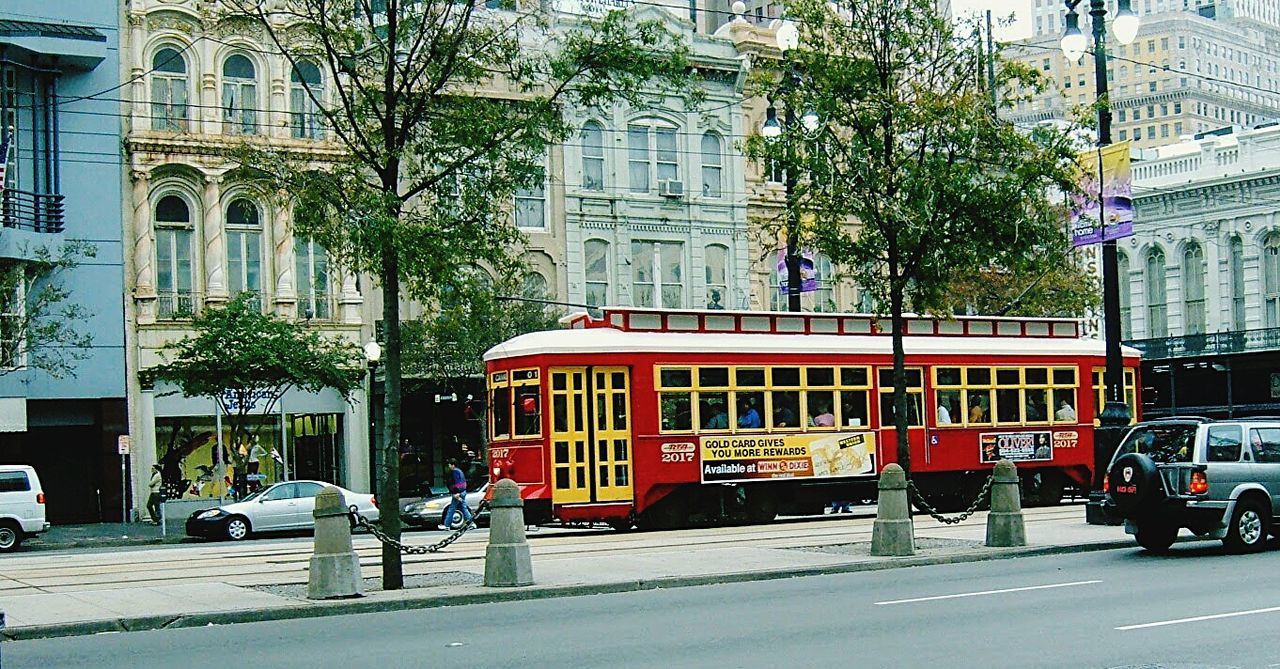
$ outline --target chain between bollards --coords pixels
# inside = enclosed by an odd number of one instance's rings
[[[472,517],[468,520],[457,530],[437,543],[425,546],[418,546],[406,544],[390,537],[379,528],[359,513],[356,506],[350,506],[347,514],[350,520],[352,529],[362,528],[384,544],[392,546],[404,554],[427,554],[439,551],[455,542],[469,530],[475,527],[475,520],[479,513],[489,506],[489,500],[483,500]]]
[[[907,487],[918,510],[925,512],[936,520],[944,524],[959,524],[973,515],[978,509],[989,494],[995,478],[994,473],[989,475],[977,497],[967,509],[958,516],[949,518],[943,515],[929,504],[911,480],[907,480]]]

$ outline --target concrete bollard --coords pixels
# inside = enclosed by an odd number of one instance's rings
[[[909,556],[915,553],[913,526],[910,513],[905,473],[899,464],[891,463],[885,467],[880,476],[878,488],[877,516],[873,526],[871,556]]]
[[[1013,547],[1026,545],[1025,526],[1020,504],[1020,488],[1016,465],[1007,459],[1002,459],[994,466],[994,479],[991,489],[990,512],[987,519],[986,547]]]
[[[518,485],[512,479],[502,479],[494,487],[490,505],[490,528],[489,543],[486,551],[484,585],[491,587],[510,587],[533,585],[530,551],[525,534],[523,503]]]
[[[313,514],[315,519],[314,550],[310,563],[307,597],[311,599],[330,599],[362,596],[363,581],[360,570],[359,559],[352,546],[351,529],[348,513],[341,491],[337,487],[327,486],[316,496]]]

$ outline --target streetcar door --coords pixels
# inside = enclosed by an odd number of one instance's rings
[[[550,368],[551,388],[551,434],[553,482],[553,504],[629,501],[633,499],[629,407],[629,374],[625,367],[574,368]]]
[[[552,458],[552,479],[553,485],[552,500],[554,504],[578,503],[591,501],[591,489],[588,481],[590,470],[588,447],[589,443],[587,416],[587,368],[550,368],[551,407],[551,429],[550,438]]]
[[[595,448],[593,453],[594,465],[594,500],[602,502],[629,501],[633,500],[631,461],[631,447],[629,413],[629,382],[627,369],[620,367],[592,367],[592,391],[594,396],[592,430],[592,438]]]

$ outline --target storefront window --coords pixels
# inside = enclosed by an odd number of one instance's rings
[[[185,499],[216,499],[228,497],[239,497],[287,478],[281,438],[280,416],[248,416],[246,426],[239,438],[233,441],[231,423],[224,416],[220,448],[214,416],[156,418],[157,461],[161,466],[166,497],[170,500]],[[236,490],[238,476],[236,462],[244,463],[243,479],[245,490]]]

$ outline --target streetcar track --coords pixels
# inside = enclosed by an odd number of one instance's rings
[[[31,589],[38,592],[73,592],[118,583],[120,572],[129,571],[129,584],[221,581],[246,586],[291,582],[305,574],[311,551],[300,547],[281,556],[278,551],[267,554],[277,559],[265,561],[276,568],[265,573],[255,570],[227,573],[226,555],[185,556],[140,579],[136,572],[137,562],[119,562],[86,572],[51,574],[51,570],[65,570],[76,565],[62,565],[11,570],[12,576],[0,574],[0,578],[24,586],[26,593],[16,588],[5,588],[4,595],[30,594]],[[712,535],[705,530],[682,531],[684,543],[679,546],[680,550],[721,548],[737,544],[749,544],[759,548],[786,549],[833,543],[831,539],[846,539],[848,543],[864,541],[871,530],[870,524],[857,527],[827,528],[809,526],[808,531],[762,532],[757,528],[741,528],[747,531],[724,533],[725,528]],[[579,555],[606,555],[612,553],[662,553],[674,548],[673,544],[653,543],[662,537],[656,532],[624,537],[612,532],[612,541],[603,542],[603,536],[549,535],[537,551],[535,556],[547,559],[563,559]],[[482,541],[468,541],[458,545],[467,549],[466,553],[404,561],[409,573],[433,573],[435,567],[460,566],[483,559]],[[362,570],[377,570],[379,547],[375,544],[357,548]],[[1028,523],[1061,520],[1055,509],[1028,515]],[[201,573],[191,575],[190,562],[208,562],[212,558],[220,560]],[[232,556],[239,562],[264,555],[256,552]],[[931,532],[961,529],[945,526],[929,526],[921,529]],[[67,577],[74,577],[77,583],[64,583]],[[247,566],[262,566],[264,562],[254,562]],[[644,541],[652,542],[644,546],[635,545]]]

